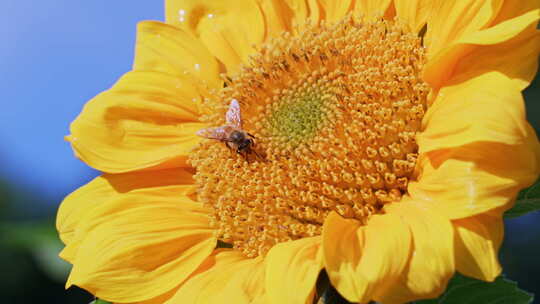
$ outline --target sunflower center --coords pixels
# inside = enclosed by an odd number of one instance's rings
[[[199,200],[212,208],[212,222],[221,240],[231,244],[250,258],[264,253],[277,243],[321,234],[322,224],[330,211],[365,223],[370,216],[381,212],[385,204],[398,201],[406,191],[408,182],[414,175],[418,149],[415,139],[427,106],[426,99],[430,88],[421,79],[420,74],[424,61],[424,51],[418,36],[409,32],[399,22],[382,20],[367,22],[347,17],[336,24],[307,25],[296,34],[285,33],[263,45],[238,74],[228,80],[227,86],[206,100],[208,114],[202,120],[214,126],[226,125],[225,114],[232,99],[240,101],[244,130],[255,136],[254,153],[245,157],[216,140],[206,139],[192,152],[191,162],[197,171],[195,175]]]

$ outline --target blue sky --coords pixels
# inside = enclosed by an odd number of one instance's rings
[[[1,0],[0,5],[0,31],[3,41],[0,46],[0,178],[38,195],[52,208],[56,208],[60,199],[98,174],[73,156],[70,145],[62,139],[68,133],[69,123],[77,116],[85,102],[114,83],[117,78],[130,69],[132,61],[137,22],[144,20],[163,20],[163,1],[119,1],[97,0],[86,1],[58,0],[37,1],[33,0]]]

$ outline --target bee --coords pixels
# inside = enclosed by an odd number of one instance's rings
[[[197,135],[205,138],[217,140],[225,143],[228,148],[234,150],[246,159],[249,154],[253,152],[256,156],[260,157],[255,150],[251,149],[255,146],[255,136],[242,129],[242,123],[240,107],[238,100],[232,99],[230,103],[228,111],[226,113],[226,124],[222,126],[202,129],[196,132]]]

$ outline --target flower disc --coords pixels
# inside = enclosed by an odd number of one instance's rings
[[[397,22],[382,20],[366,22],[349,16],[335,24],[306,25],[295,34],[287,32],[263,45],[238,74],[231,76],[225,88],[206,100],[205,106],[208,113],[202,120],[213,126],[225,125],[225,114],[232,98],[239,100],[242,113],[243,129],[256,137],[253,149],[260,157],[253,154],[243,157],[216,140],[204,140],[191,156],[191,162],[197,171],[195,178],[198,188],[198,200],[213,208],[212,221],[222,241],[230,243],[250,257],[265,254],[275,243],[319,235],[326,216],[332,211],[364,223],[372,214],[381,213],[383,204],[399,201],[406,190],[409,179],[413,179],[418,147],[415,140],[427,107],[428,85],[422,81],[420,74],[425,60],[421,39]]]

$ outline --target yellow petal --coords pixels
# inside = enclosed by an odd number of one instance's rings
[[[357,0],[355,4],[355,10],[361,14],[365,16],[382,15],[386,12],[390,5],[392,1],[390,0]]]
[[[292,30],[296,26],[303,25],[308,18],[310,11],[308,5],[308,1],[302,0],[283,0],[282,2],[287,6],[284,8],[283,15],[289,15]]]
[[[320,0],[319,2],[324,10],[325,16],[325,20],[332,22],[338,21],[344,17],[348,12],[352,11],[353,7],[354,1],[348,0],[342,0],[338,1],[332,0]]]
[[[503,29],[512,29],[517,33],[512,38],[495,45],[478,45],[467,55],[459,59],[454,70],[454,74],[468,74],[470,78],[490,71],[496,71],[506,75],[514,84],[520,90],[525,89],[530,83],[536,74],[538,65],[538,56],[540,53],[540,32],[534,28],[536,21],[531,19],[538,19],[538,10],[526,13],[522,18],[515,18],[505,22],[508,26],[504,28],[502,24],[481,32],[475,37],[470,37],[476,39],[474,43],[485,43],[493,40],[489,35],[497,35],[498,37],[502,37],[515,34]],[[519,33],[517,30],[522,29],[528,25],[530,26]],[[498,36],[497,32],[502,32]]]
[[[153,21],[143,21],[138,24],[138,31],[133,70],[148,71],[157,71],[166,73],[184,79],[196,78],[208,86],[214,88],[222,88],[222,82],[219,76],[219,67],[215,58],[201,42],[194,38],[186,32],[182,30],[164,23]]]
[[[238,251],[229,250],[219,252],[209,258],[206,263],[198,273],[189,279],[180,287],[178,291],[166,304],[182,304],[186,303],[197,304],[220,304],[225,302],[239,304],[248,303],[252,303],[264,296],[264,274],[265,266],[262,257],[252,259],[246,258]]]
[[[128,303],[114,303],[117,304],[162,304],[164,303],[172,297],[177,291],[179,287],[180,286],[178,286],[163,294],[154,298],[147,300],[134,302]]]
[[[415,199],[424,201],[452,219],[464,218],[503,206],[509,208],[513,198],[519,190],[531,184],[540,172],[538,157],[540,150],[538,140],[534,131],[526,121],[523,102],[521,94],[512,81],[500,73],[492,72],[470,79],[453,84],[441,90],[438,98],[426,114],[424,122],[426,128],[417,138],[421,155],[419,163],[422,173],[417,182],[411,182],[407,190]]]
[[[108,222],[93,223],[79,247],[66,287],[76,285],[85,289],[98,297],[111,301],[125,302],[138,301],[153,298],[169,291],[184,281],[213,250],[216,242],[212,235],[206,215],[198,215],[173,205],[158,202],[148,206],[130,206],[128,210],[122,210],[115,215],[126,218],[121,219],[111,216],[104,218]],[[120,202],[109,207],[117,209],[121,207]],[[131,201],[136,201],[135,197],[125,196]]]
[[[436,150],[457,147],[476,142],[497,142],[512,145],[521,144],[528,135],[527,125],[524,102],[520,91],[511,80],[499,73],[491,72],[472,78],[465,77],[465,80],[457,79],[440,90],[437,98],[432,106],[428,110],[423,120],[423,130],[417,137],[420,153],[425,153]]]
[[[115,200],[124,193],[133,192],[137,193],[146,189],[158,187],[165,187],[175,185],[189,185],[193,183],[192,173],[184,169],[172,169],[168,170],[153,171],[146,173],[139,172],[122,174],[105,174],[94,179],[67,196],[60,205],[57,215],[56,222],[56,227],[63,242],[67,245],[73,242],[74,237],[83,217],[98,206]],[[183,186],[178,189],[181,195],[188,195],[192,190],[192,186]]]
[[[139,24],[134,70],[122,77],[114,87],[90,101],[76,121],[71,126],[72,135],[67,137],[72,144],[77,156],[92,166],[102,171],[116,173],[152,167],[163,168],[186,165],[187,152],[199,141],[193,134],[203,126],[198,123],[198,105],[203,95],[207,94],[205,86],[221,88],[221,82],[218,78],[218,67],[216,61],[202,45],[184,32],[169,25],[157,22],[143,22]]]
[[[446,284],[455,272],[453,240],[453,228],[450,222],[446,217],[435,211],[418,204],[409,197],[404,197],[400,202],[387,205],[386,209],[389,214],[394,214],[406,222],[410,229],[413,243],[411,247],[413,251],[408,265],[403,274],[396,283],[391,286],[385,293],[381,293],[375,300],[385,303],[403,303],[418,299],[438,297],[446,288]]]
[[[435,56],[436,53],[452,44],[454,41],[458,40],[465,35],[486,27],[495,19],[504,1],[502,0],[463,0],[461,1],[435,1],[433,8],[433,12],[428,21],[428,28],[425,41],[429,51],[429,56]]]
[[[306,2],[308,7],[309,13],[307,18],[314,24],[318,24],[320,20],[324,19],[324,12],[318,1],[319,0],[307,0]]]
[[[501,267],[498,261],[498,252],[503,239],[504,229],[504,225],[501,214],[499,211],[497,216],[492,216],[488,214],[482,214],[471,217],[453,221],[455,236],[455,247],[456,267],[458,271],[464,275],[487,281],[493,281],[501,272]]]
[[[540,150],[538,141],[533,129],[529,127],[529,135],[521,145],[509,145],[501,143],[479,142],[470,144],[457,148],[435,151],[421,156],[419,162],[422,172],[418,182],[409,183],[408,191],[412,197],[437,210],[451,219],[465,218],[491,210],[499,207],[510,208],[517,192],[533,183],[540,172],[538,156]]]
[[[376,215],[370,218],[366,226],[361,226],[357,220],[345,219],[333,212],[326,219],[323,228],[323,244],[325,267],[333,286],[348,300],[352,302],[367,302],[384,294],[400,276],[406,267],[410,254],[411,238],[408,227],[401,218],[392,214]]]
[[[502,1],[462,1],[456,2],[457,6],[453,7],[446,14],[444,6],[451,5],[455,2],[446,1],[438,12],[433,15],[433,20],[428,21],[428,32],[426,36],[426,44],[428,48],[428,61],[424,69],[424,79],[434,87],[439,88],[448,79],[462,70],[472,70],[468,65],[461,65],[461,69],[456,69],[456,64],[460,63],[463,57],[480,58],[470,53],[477,50],[481,45],[493,45],[511,41],[525,41],[535,32],[534,25],[539,17],[539,9],[531,9],[525,12],[515,9],[509,10],[507,5],[502,6]],[[500,60],[493,55],[482,62],[482,68],[489,71],[492,66],[501,65]],[[508,67],[502,71],[514,75],[524,68],[522,63],[515,68]],[[461,7],[460,4],[469,4],[471,7]],[[463,16],[454,14],[452,10],[458,13],[462,12]],[[516,55],[513,60],[521,60]],[[456,28],[449,28],[453,23]],[[530,70],[530,63],[525,69]],[[517,7],[522,4],[514,3]],[[468,21],[464,24],[463,20]]]
[[[64,199],[59,208],[56,219],[56,227],[60,238],[66,245],[72,242],[76,228],[79,224],[80,218],[97,206],[107,201],[111,198],[116,195],[107,179],[101,176],[96,178],[89,183],[81,187],[77,190],[70,194]],[[73,257],[69,256],[64,258],[69,261],[72,261]]]
[[[191,196],[194,190],[192,172],[185,169],[176,169],[161,170],[146,172],[136,172],[120,174],[104,174],[94,179],[67,196],[60,205],[56,220],[57,229],[63,241],[66,245],[71,245],[76,239],[84,237],[82,229],[80,229],[81,223],[81,219],[86,216],[98,206],[112,202],[116,200],[126,193],[137,193],[154,189],[167,189],[173,186],[178,195]]]
[[[491,24],[498,24],[502,22],[522,15],[526,13],[540,8],[540,2],[536,0],[505,0],[502,7],[499,12],[499,13],[495,19]]]
[[[260,8],[255,0],[238,0],[234,4],[224,0],[203,1],[195,0],[168,0],[166,4],[166,22],[175,25],[191,33],[194,37],[198,37],[216,58],[220,60],[225,66],[229,75],[238,71],[240,62],[246,62],[249,54],[255,53],[252,44],[259,45],[265,38],[265,20]]]
[[[390,7],[392,2],[391,0],[357,0],[355,4],[354,11],[355,15],[363,16],[368,18],[373,17],[385,16]]]
[[[73,267],[66,286],[76,285],[85,289],[99,297],[110,301],[127,302],[143,301],[162,295],[182,283],[210,254],[217,243],[208,221],[208,210],[189,198],[194,192],[190,173],[180,170],[156,172],[115,175],[104,175],[77,191],[78,193],[67,198],[63,204],[59,213],[59,227],[70,227],[73,231],[64,251],[70,252],[69,259]],[[81,208],[94,204],[88,211],[76,213],[67,212],[78,204]],[[101,202],[95,202],[94,193],[101,193]]]
[[[264,17],[266,31],[265,36],[266,38],[278,35],[284,31],[291,31],[292,27],[292,21],[291,19],[292,13],[285,1],[281,0],[256,0],[261,10]]]
[[[409,25],[410,29],[414,32],[418,33],[425,24],[429,15],[433,13],[433,8],[434,0],[394,0],[395,10],[396,8],[396,14],[399,19]]]
[[[463,36],[459,41],[461,43],[465,43],[485,45],[489,45],[504,42],[516,37],[522,32],[535,25],[540,17],[540,9],[536,9],[527,12],[521,15],[511,19],[502,21],[498,24],[483,30],[476,31]]]
[[[323,267],[322,250],[320,250],[321,241],[321,237],[314,237],[278,244],[269,251],[265,259],[266,265],[266,291],[268,299],[270,303],[297,303],[299,304],[312,303],[313,299],[316,282],[319,273]]]
[[[334,287],[349,301],[356,301],[364,295],[365,288],[365,278],[358,278],[357,271],[361,258],[362,250],[366,246],[363,234],[359,231],[360,225],[357,221],[350,219],[345,220],[333,211],[325,220],[323,228],[323,247],[325,264],[325,268]]]
[[[198,102],[200,98],[194,87],[174,76],[158,72],[142,71],[134,71],[126,74],[109,90],[97,96],[86,104],[82,112],[71,125],[71,134],[68,138],[77,156],[91,166],[101,171],[113,173],[125,172],[147,168],[167,168],[186,165],[186,160],[190,151],[200,140],[194,133],[206,126],[198,121]]]

